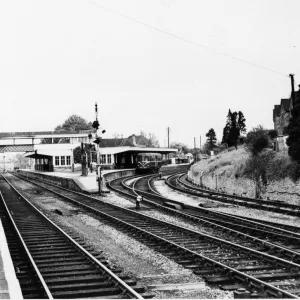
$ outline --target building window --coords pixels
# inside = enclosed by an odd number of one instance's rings
[[[102,164],[106,164],[106,155],[101,155],[101,160]]]
[[[71,165],[71,161],[70,156],[66,156],[67,164],[67,165]]]
[[[111,154],[108,154],[107,156],[108,164],[111,164]]]
[[[55,165],[59,165],[59,156],[55,156]]]
[[[65,156],[61,156],[61,165],[65,165]]]

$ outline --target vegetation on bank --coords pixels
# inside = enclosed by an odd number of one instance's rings
[[[255,184],[255,193],[256,197],[260,197],[266,190],[268,185],[273,182],[279,181],[288,178],[295,182],[300,178],[300,165],[291,158],[286,151],[282,152],[276,152],[270,148],[270,144],[266,142],[270,138],[263,133],[264,129],[262,128],[258,128],[258,138],[252,139],[253,143],[249,145],[249,138],[248,140],[248,144],[240,145],[236,151],[235,146],[222,151],[210,159],[199,162],[193,169],[194,174],[203,172],[204,177],[205,176],[216,174],[237,179],[251,179]]]

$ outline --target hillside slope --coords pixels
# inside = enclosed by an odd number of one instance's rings
[[[241,176],[243,167],[249,156],[244,147],[240,146],[238,150],[234,150],[226,152],[223,152],[209,159],[203,160],[195,164],[189,172],[189,177],[197,184],[201,184],[201,174],[202,176],[202,183],[204,186],[231,194],[235,193],[236,194],[250,197],[254,197],[255,193],[255,185],[253,181],[247,178]],[[289,178],[278,181],[274,181],[269,183],[265,192],[262,196],[265,199],[277,199],[300,205],[300,183],[299,181],[295,183]],[[288,154],[280,154],[284,156]]]

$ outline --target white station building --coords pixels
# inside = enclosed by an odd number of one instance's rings
[[[81,131],[76,133],[70,132],[55,132],[47,131],[45,132],[0,132],[0,168],[5,169],[5,156],[8,157],[8,153],[23,153],[25,157],[30,158],[34,160],[33,169],[40,171],[61,171],[67,169],[71,169],[74,164],[74,149],[81,146],[81,143],[85,143],[92,144],[96,137],[94,133],[90,140],[88,136],[91,131]],[[143,153],[158,153],[164,156],[170,153],[177,153],[177,149],[165,148],[160,148],[146,147],[139,144],[139,136],[133,135],[127,138],[123,138],[101,139],[100,148],[100,153],[101,163],[104,168],[111,169],[127,168],[134,167],[137,155]]]

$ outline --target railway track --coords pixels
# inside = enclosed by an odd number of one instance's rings
[[[286,203],[282,201],[272,200],[267,200],[252,198],[218,192],[198,187],[187,179],[187,175],[184,173],[182,174],[178,174],[171,176],[166,180],[166,184],[172,188],[181,192],[200,197],[205,197],[205,198],[224,203],[228,203],[236,205],[244,206],[250,208],[269,211],[283,214],[288,215],[300,217],[300,206],[294,204]]]
[[[131,298],[144,299],[139,293],[143,293],[145,289],[137,287],[135,282],[127,278],[122,279],[105,266],[104,258],[101,253],[83,247],[39,211],[11,185],[8,181],[1,177],[0,179],[1,201],[1,218],[5,219],[5,229],[8,234],[8,242],[14,265],[17,271],[17,275],[20,281],[22,292],[25,298],[82,298],[93,297],[116,298]],[[29,262],[18,256],[24,251],[30,259],[31,265],[35,266],[29,270],[28,266]],[[14,233],[17,232],[18,240]],[[116,269],[115,272],[121,272]]]
[[[244,236],[244,239],[248,239],[259,240],[264,246],[267,253],[281,257],[289,258],[289,260],[300,263],[300,227],[281,224],[273,222],[266,222],[248,218],[244,218],[225,213],[215,212],[208,209],[188,205],[181,202],[168,199],[158,194],[154,189],[153,180],[154,176],[148,176],[143,178],[139,178],[132,182],[130,186],[126,184],[126,180],[123,180],[121,184],[123,188],[128,189],[133,196],[139,194],[145,197],[145,203],[150,206],[158,208],[165,211],[169,211],[172,215],[180,216],[184,219],[196,223],[200,223],[208,229],[214,228],[216,236],[220,230],[222,231],[226,230],[233,233],[239,233],[240,237]],[[175,208],[173,210],[164,206]]]
[[[100,219],[135,238],[144,244],[172,259],[186,268],[193,270],[195,274],[203,276],[208,283],[220,285],[223,289],[234,290],[241,288],[247,289],[244,294],[261,298],[297,298],[300,293],[300,265],[296,263],[261,252],[261,244],[257,241],[256,245],[248,240],[244,241],[243,245],[238,245],[223,238],[223,232],[219,233],[219,238],[191,230],[149,217],[137,212],[106,203],[87,195],[60,189],[51,185],[51,191],[60,194],[63,198],[88,210],[97,214]],[[114,180],[115,184],[121,185],[122,180]],[[131,194],[126,193],[126,197],[133,197]],[[39,187],[47,185],[39,183]]]

